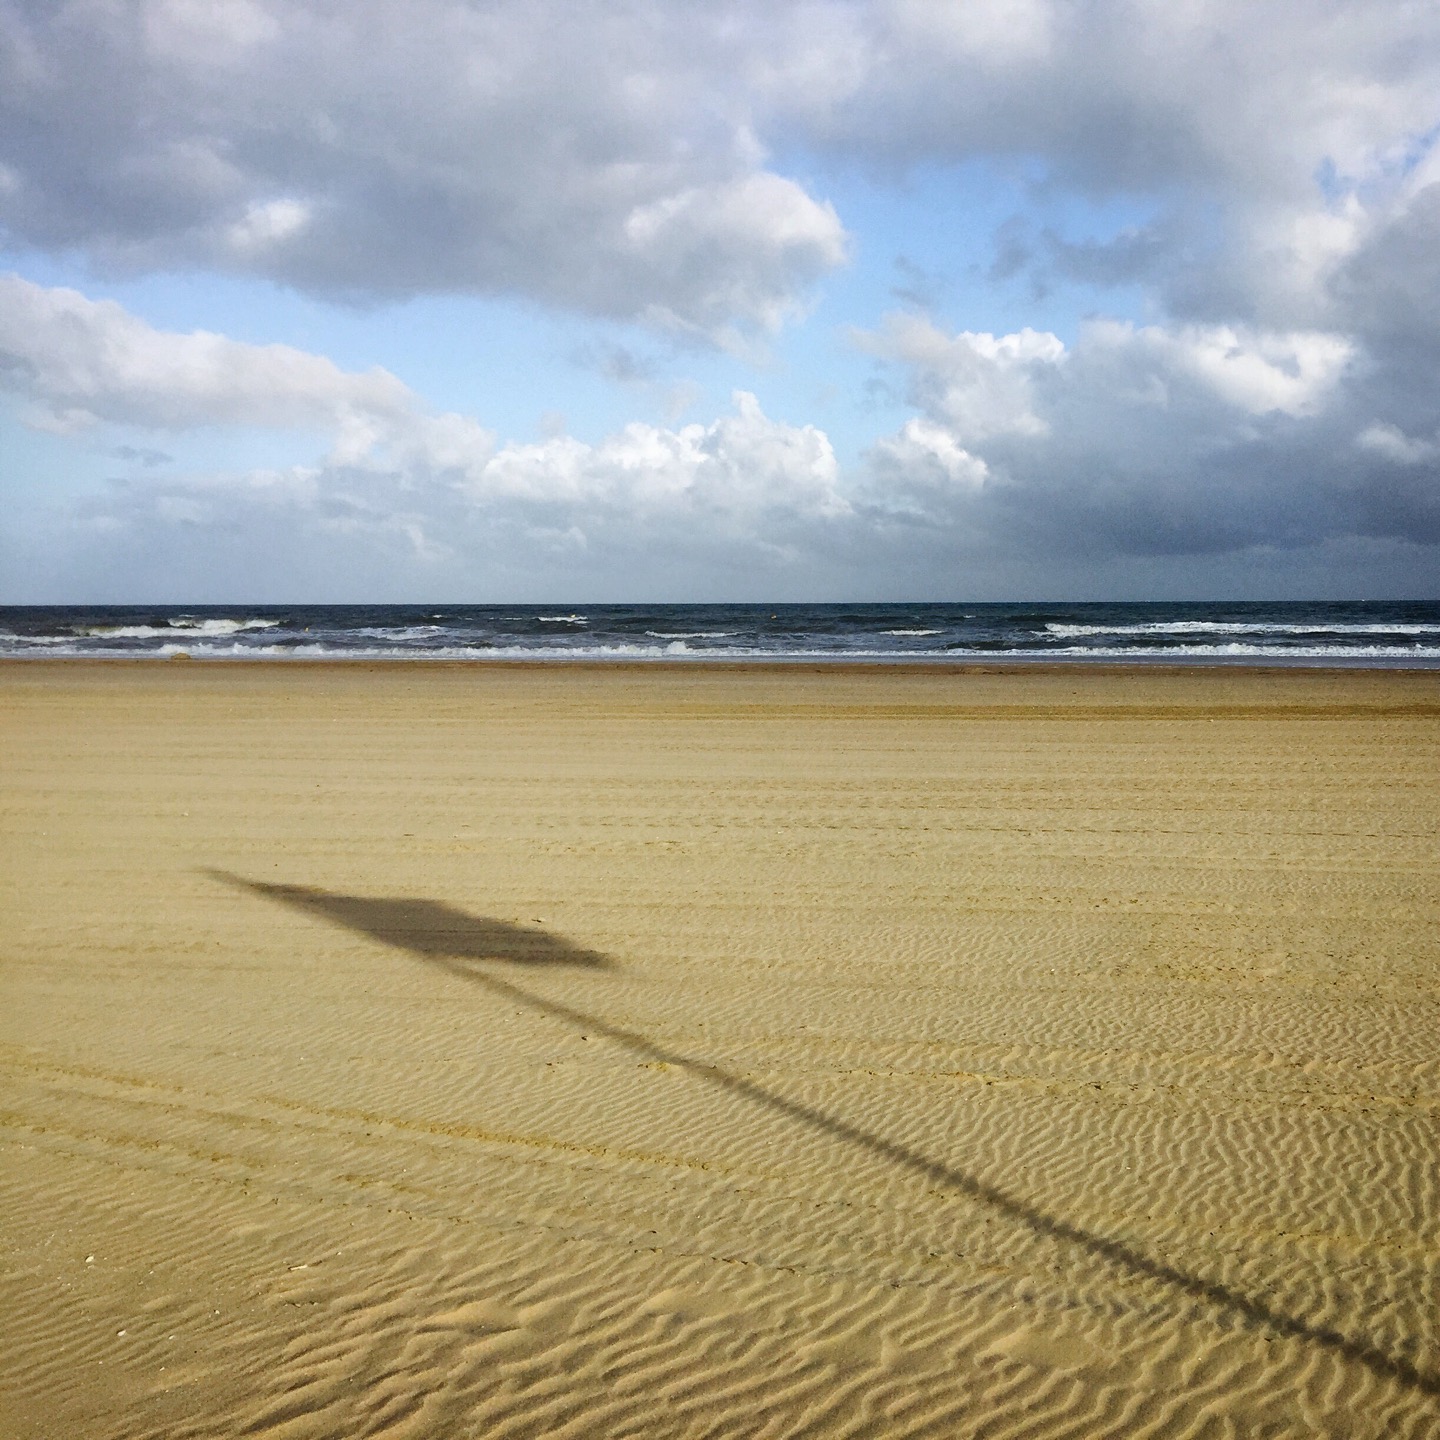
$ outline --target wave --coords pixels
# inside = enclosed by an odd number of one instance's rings
[[[422,648],[400,644],[338,646],[321,641],[294,644],[186,643],[176,641],[129,652],[85,644],[77,638],[69,640],[39,640],[47,655],[69,658],[113,658],[120,654],[164,660],[182,653],[197,660],[394,661],[655,661],[687,659],[697,664],[728,660],[778,662],[933,662],[937,664],[1043,663],[1052,660],[1123,661],[1139,664],[1197,660],[1240,661],[1275,660],[1302,664],[1335,661],[1398,661],[1440,664],[1440,646],[1350,645],[1319,645],[1303,647],[1235,642],[1221,645],[1178,645],[1140,650],[1125,646],[1079,646],[995,649],[870,647],[840,650],[803,647],[784,649],[744,646],[691,648],[682,638],[664,644],[616,643],[564,646],[441,645]],[[2,647],[17,659],[28,652],[10,649],[8,636]]]
[[[446,627],[434,624],[404,627],[360,627],[347,633],[363,636],[367,638],[400,642],[430,639],[436,635],[446,633]]]
[[[1236,634],[1309,635],[1341,634],[1408,635],[1440,634],[1440,624],[1377,621],[1368,623],[1318,622],[1307,624],[1289,624],[1273,622],[1205,621],[1194,620],[1105,625],[1090,625],[1063,623],[1047,623],[1044,630],[1059,638],[1078,638],[1091,635],[1137,635]]]
[[[644,631],[647,637],[658,639],[686,640],[691,639],[711,639],[732,638],[738,632],[717,631],[661,632],[650,630]]]
[[[535,617],[538,622],[547,623],[588,624],[588,617],[580,614],[569,614],[565,615],[541,615]]]
[[[1139,661],[1226,656],[1240,658],[1312,659],[1338,658],[1413,659],[1422,658],[1440,661],[1440,646],[1321,644],[1298,647],[1294,645],[1233,642],[1228,644],[1200,644],[1153,647],[1141,650],[1128,646],[1075,646],[1017,651],[995,651],[988,654],[1008,658],[1020,656],[1043,660],[1058,656],[1086,658],[1120,658]]]
[[[915,628],[913,629],[890,629],[879,632],[885,635],[900,637],[928,637],[945,633],[939,629],[929,629]]]
[[[202,619],[184,616],[171,619],[161,626],[149,625],[83,626],[72,629],[73,634],[94,638],[113,639],[147,639],[169,637],[178,632],[203,636],[226,636],[249,630],[261,630],[279,627],[281,622],[273,619],[254,618],[245,620],[225,619]]]

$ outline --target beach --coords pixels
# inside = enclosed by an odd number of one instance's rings
[[[1440,672],[1156,668],[73,661],[0,664],[0,885],[0,1435],[8,1437],[337,1436],[1440,1436]]]

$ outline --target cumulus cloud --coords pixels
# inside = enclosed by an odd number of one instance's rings
[[[495,454],[471,479],[465,492],[484,505],[503,499],[573,504],[581,517],[615,515],[636,523],[659,512],[687,512],[696,522],[739,525],[759,535],[771,518],[790,520],[844,515],[850,507],[838,488],[840,470],[826,434],[812,426],[792,426],[767,418],[752,393],[735,392],[735,415],[674,429],[633,422],[595,446],[562,435],[534,445],[508,445]]]
[[[1055,335],[1027,329],[1007,336],[966,332],[949,337],[923,316],[904,314],[889,317],[879,334],[856,333],[857,344],[878,356],[903,362],[909,368],[912,400],[964,444],[1002,434],[1040,434],[1047,424],[1033,409],[1033,379],[1039,368],[1059,364],[1066,354],[1062,342]]]
[[[742,41],[725,12],[655,3],[618,8],[536,0],[476,6],[454,0],[121,0],[0,0],[0,221],[13,244],[82,250],[102,263],[139,268],[192,264],[260,274],[325,295],[367,299],[452,290],[514,294],[714,340],[774,327],[803,302],[808,286],[844,258],[844,230],[830,205],[770,168],[726,61]]]
[[[881,522],[920,523],[1013,555],[1082,554],[1098,560],[1159,555],[1192,556],[1312,547],[1357,536],[1428,547],[1440,540],[1440,444],[1367,417],[1375,400],[1373,369],[1348,337],[1322,332],[1276,332],[1230,326],[1141,326],[1100,320],[1085,327],[1073,348],[1029,331],[1010,336],[946,335],[931,323],[905,314],[859,342],[901,370],[919,417],[872,447],[862,508]]]
[[[415,398],[397,378],[379,368],[363,374],[345,373],[328,358],[281,345],[251,345],[210,333],[177,334],[158,331],[114,302],[92,300],[70,288],[46,288],[13,275],[0,276],[0,385],[29,399],[32,420],[58,430],[86,426],[101,420],[167,429],[226,424],[272,427],[354,426],[397,417],[413,408]]]
[[[120,482],[79,506],[80,529],[117,547],[172,532],[205,549],[247,533],[269,566],[307,534],[323,548],[345,541],[376,561],[484,567],[598,552],[602,567],[654,552],[728,557],[735,567],[793,559],[807,548],[809,531],[850,514],[834,450],[822,430],[772,420],[747,391],[734,394],[732,414],[677,429],[633,422],[593,445],[559,433],[536,444],[501,444],[475,417],[433,410],[388,371],[346,372],[325,357],[283,346],[246,344],[217,335],[162,332],[113,302],[94,301],[70,289],[47,289],[12,276],[0,278],[0,386],[28,401],[31,420],[48,428],[117,425],[171,435],[217,425],[316,432],[319,452],[310,463],[239,473],[182,473]],[[110,452],[147,467],[165,453],[126,444]],[[268,525],[287,536],[278,552],[258,538]]]
[[[294,577],[330,596],[436,594],[453,585],[490,594],[612,593],[637,581],[657,596],[702,586],[754,585],[771,594],[792,583],[797,563],[814,557],[816,538],[847,519],[851,506],[839,490],[835,456],[823,432],[773,421],[742,391],[731,415],[675,430],[635,423],[593,445],[562,435],[535,444],[475,445],[466,421],[447,448],[443,423],[411,427],[403,438],[349,459],[333,451],[313,464],[239,474],[179,475],[117,483],[80,503],[63,551],[66,558],[184,588],[188,594],[221,594],[238,583],[246,593],[293,594]]]
[[[1294,416],[1313,414],[1320,409],[1355,352],[1353,344],[1343,336],[1314,332],[1265,332],[1248,327],[1187,325],[1174,329],[1098,320],[1087,327],[1084,358],[1103,365],[1102,351],[1119,366],[1135,372],[1142,388],[1128,393],[1147,393],[1166,403],[1177,386],[1189,386],[1244,414],[1255,416],[1277,413]]]

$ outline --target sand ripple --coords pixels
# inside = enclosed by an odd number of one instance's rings
[[[12,1436],[1440,1436],[1440,979],[1434,925],[1440,913],[1440,682],[1429,676],[988,676],[446,670],[161,673],[141,666],[5,671],[3,815],[13,848],[0,977],[0,1432]]]

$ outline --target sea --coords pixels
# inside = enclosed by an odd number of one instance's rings
[[[1178,663],[1391,667],[1440,666],[1440,602],[1286,602],[1045,603],[328,605],[0,607],[0,657],[166,658],[183,653],[199,660],[376,660],[918,662],[938,664],[1043,662]]]

